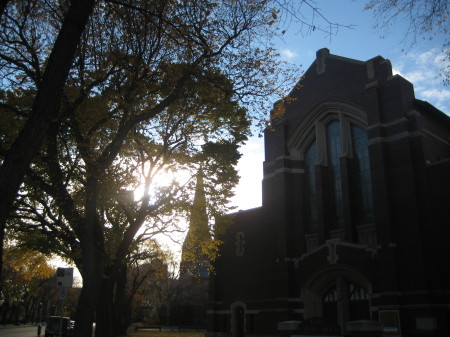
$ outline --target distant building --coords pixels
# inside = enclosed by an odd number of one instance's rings
[[[342,335],[359,320],[382,322],[385,336],[450,336],[450,166],[450,118],[427,102],[415,99],[413,85],[399,75],[393,75],[390,61],[379,56],[365,62],[332,55],[326,48],[317,51],[317,58],[291,93],[284,114],[273,123],[273,130],[265,131],[265,153],[262,207],[237,213],[221,238],[224,242],[215,266],[216,274],[211,276],[208,336],[279,335],[279,323],[289,321],[300,326],[316,317],[328,322],[334,322]]]

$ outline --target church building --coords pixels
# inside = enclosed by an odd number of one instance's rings
[[[426,102],[415,98],[413,85],[401,76],[393,75],[390,61],[379,56],[367,61],[360,61],[330,54],[329,49],[320,49],[315,60],[285,101],[283,113],[265,133],[265,160],[263,165],[262,206],[230,215],[219,237],[224,242],[215,265],[215,274],[210,277],[210,293],[208,313],[208,337],[273,336],[286,334],[286,326],[296,335],[302,335],[305,325],[315,322],[336,327],[332,335],[349,335],[357,324],[375,327],[383,336],[450,336],[450,117]]]

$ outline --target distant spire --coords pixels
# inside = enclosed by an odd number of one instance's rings
[[[193,203],[191,210],[190,217],[189,229],[195,232],[202,237],[207,235],[209,238],[209,231],[208,220],[206,199],[204,187],[203,175],[203,171],[201,170],[197,175],[197,179],[195,193]]]
[[[209,230],[206,199],[204,187],[203,172],[201,169],[197,175],[196,188],[193,203],[190,211],[189,224],[189,228],[182,249],[182,256],[180,270],[181,276],[189,275],[195,277],[199,277],[203,278],[208,277],[209,263],[208,254],[206,253],[207,247],[211,242],[211,236]]]

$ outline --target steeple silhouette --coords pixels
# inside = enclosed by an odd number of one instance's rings
[[[195,193],[193,203],[190,211],[189,228],[182,249],[182,256],[180,268],[180,276],[187,276],[205,278],[209,277],[209,260],[207,252],[207,249],[211,242],[211,236],[209,230],[207,210],[205,193],[204,189],[203,174],[202,170],[200,170],[197,177]]]

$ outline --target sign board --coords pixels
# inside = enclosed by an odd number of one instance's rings
[[[399,311],[397,310],[380,310],[379,313],[379,321],[383,323],[383,336],[401,336],[400,322],[399,315]]]
[[[73,280],[73,268],[58,268],[56,273],[57,285],[58,288],[72,288]]]

